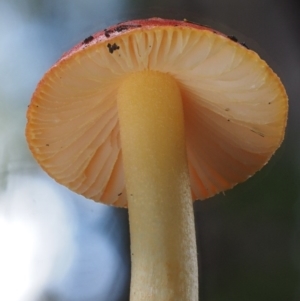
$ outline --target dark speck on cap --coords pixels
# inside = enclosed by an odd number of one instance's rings
[[[84,40],[82,43],[83,44],[87,44],[91,42],[94,38],[93,36],[90,36],[85,39]]]
[[[235,36],[231,35],[229,35],[228,38],[235,42],[238,42],[238,40]]]
[[[108,49],[111,54],[116,50],[120,49],[120,48],[116,43],[112,44],[108,43],[107,45]]]

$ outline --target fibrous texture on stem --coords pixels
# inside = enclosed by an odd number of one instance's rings
[[[122,150],[127,192],[130,224],[132,262],[131,301],[172,301],[176,300],[187,301],[196,301],[198,297],[198,282],[194,219],[185,143],[184,117],[181,94],[176,82],[170,75],[153,71],[143,71],[129,75],[121,84],[118,94],[118,109],[120,122]]]

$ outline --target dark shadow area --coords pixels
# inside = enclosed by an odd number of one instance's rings
[[[250,180],[223,195],[216,196],[212,200],[195,203],[195,212],[197,228],[197,239],[199,251],[200,279],[202,300],[296,300],[295,294],[299,286],[299,272],[292,256],[293,251],[299,253],[299,246],[293,246],[297,221],[297,217],[295,213],[295,205],[299,198],[299,174],[292,163],[292,159],[286,156],[280,160],[285,165],[284,169],[279,164],[265,168]]]

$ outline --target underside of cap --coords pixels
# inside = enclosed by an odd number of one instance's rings
[[[106,30],[88,38],[62,57],[45,75],[38,85],[28,109],[26,135],[29,146],[36,159],[45,171],[58,182],[90,199],[118,206],[126,206],[127,202],[123,168],[116,97],[120,83],[131,73],[147,70],[153,70],[169,74],[174,77],[181,91],[185,120],[186,144],[193,199],[205,199],[227,189],[245,180],[266,164],[283,140],[287,117],[287,98],[283,85],[277,76],[257,54],[229,38],[210,29],[185,22],[155,19],[144,21],[131,21]]]

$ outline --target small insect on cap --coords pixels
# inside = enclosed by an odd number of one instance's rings
[[[286,124],[288,107],[286,92],[279,78],[258,55],[233,39],[209,28],[184,21],[154,19],[131,21],[116,25],[87,38],[62,57],[45,75],[38,85],[28,109],[26,135],[29,146],[34,156],[43,169],[58,182],[90,199],[119,206],[127,206],[127,201],[124,180],[117,102],[116,100],[119,86],[128,75],[140,71],[151,70],[167,74],[174,78],[180,90],[184,113],[187,156],[193,199],[205,199],[221,191],[228,189],[250,177],[267,162],[283,140]]]

